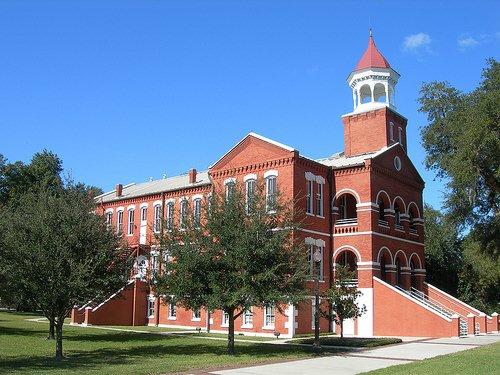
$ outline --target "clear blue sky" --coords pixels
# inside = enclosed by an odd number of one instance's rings
[[[442,186],[423,166],[424,152],[420,144],[419,127],[425,123],[425,117],[417,112],[419,87],[423,81],[447,80],[460,89],[468,91],[477,85],[486,58],[500,56],[500,1],[425,1],[420,2],[388,1],[154,1],[140,0],[32,1],[0,1],[0,150],[10,161],[29,160],[33,153],[47,147],[63,159],[65,169],[76,179],[109,190],[117,183],[137,182],[185,172],[192,167],[205,169],[247,133],[253,131],[295,147],[309,157],[324,157],[343,149],[343,136],[340,116],[351,110],[352,97],[345,80],[366,47],[369,25],[373,27],[376,44],[401,76],[396,93],[397,110],[409,119],[409,153],[426,182],[425,199],[436,206],[440,205]]]

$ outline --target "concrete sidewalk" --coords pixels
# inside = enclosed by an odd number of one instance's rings
[[[211,374],[230,375],[242,374],[253,375],[271,374],[276,375],[284,374],[291,375],[313,375],[334,374],[339,375],[360,373],[414,361],[457,352],[500,341],[500,334],[489,334],[458,339],[433,339],[404,343],[396,345],[325,357],[250,367],[212,372]]]

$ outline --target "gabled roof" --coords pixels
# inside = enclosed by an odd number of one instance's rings
[[[326,158],[319,159],[315,160],[320,163],[333,168],[334,169],[338,169],[363,165],[365,160],[374,158],[399,145],[399,142],[394,144],[383,148],[377,151],[372,152],[354,156],[348,157],[342,152],[336,153],[331,156]]]
[[[247,138],[252,137],[256,138],[273,145],[283,149],[287,151],[295,151],[295,149],[294,148],[289,146],[273,140],[253,132],[250,132],[234,146],[215,162],[208,168],[211,169],[216,165],[235,149],[247,139]]]
[[[107,192],[95,198],[98,203],[103,202],[103,203],[115,201],[165,192],[211,184],[208,173],[208,171],[197,172],[196,183],[189,183],[189,175],[185,174],[162,179],[145,182],[137,184],[133,183],[123,186],[122,195],[119,197],[116,196],[115,190]]]
[[[368,42],[368,46],[355,68],[355,71],[370,68],[390,68],[390,64],[377,48],[374,41],[371,31],[370,30],[370,34]]]

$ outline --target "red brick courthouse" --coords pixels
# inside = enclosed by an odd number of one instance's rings
[[[197,213],[212,189],[235,183],[251,188],[257,180],[265,181],[268,194],[276,189],[290,197],[300,197],[297,203],[305,213],[304,224],[300,234],[309,253],[319,249],[323,256],[321,265],[320,288],[327,288],[337,265],[346,265],[357,272],[356,282],[363,296],[358,300],[368,308],[362,317],[345,323],[344,333],[365,336],[377,335],[447,337],[498,331],[498,315],[488,316],[425,282],[425,271],[422,191],[425,184],[407,154],[407,119],[395,110],[395,88],[400,76],[378,50],[371,35],[367,48],[347,81],[352,91],[353,111],[342,116],[344,132],[344,151],[316,160],[305,157],[296,149],[251,132],[205,171],[197,172],[194,168],[184,175],[125,185],[118,184],[115,190],[98,196],[98,210],[116,230],[124,236],[135,251],[134,275],[127,286],[104,301],[96,301],[74,309],[71,318],[74,324],[149,325],[175,327],[206,328],[207,312],[186,310],[174,304],[165,305],[155,296],[146,278],[159,267],[154,244],[154,232],[159,230],[162,217],[167,224],[179,219],[188,206]],[[235,330],[245,334],[272,335],[278,331],[284,338],[314,331],[314,308],[312,298],[296,306],[288,306],[282,315],[274,306],[254,307],[240,316],[235,323]],[[228,320],[224,313],[215,310],[210,319],[211,330],[227,331]],[[325,319],[320,322],[322,331],[335,330]]]

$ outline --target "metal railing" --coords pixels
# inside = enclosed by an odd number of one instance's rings
[[[357,218],[347,218],[345,219],[338,219],[335,224],[336,225],[353,225],[357,224]]]

